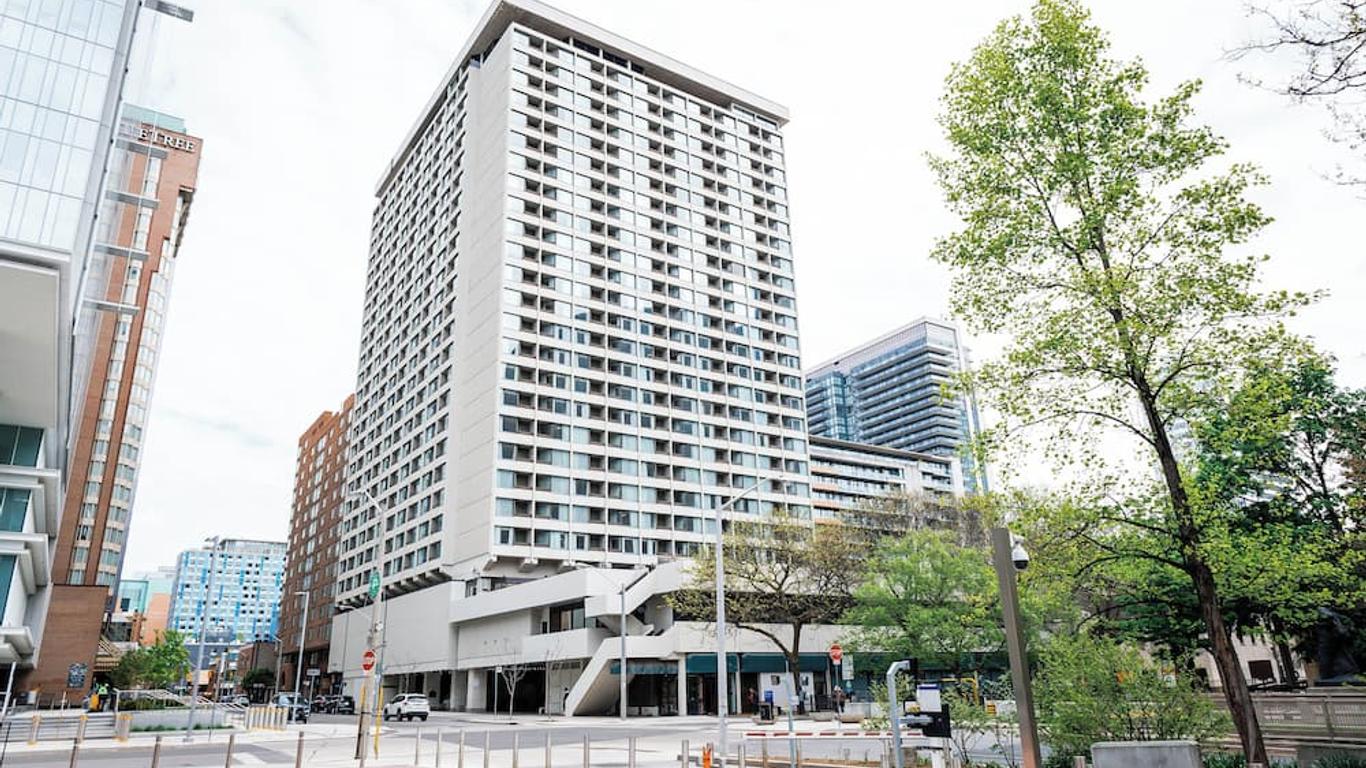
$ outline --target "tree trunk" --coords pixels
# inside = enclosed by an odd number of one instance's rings
[[[787,658],[793,679],[794,692],[798,700],[797,713],[805,713],[805,705],[802,690],[800,667],[800,644],[802,624],[793,624],[793,641]]]
[[[1294,658],[1288,642],[1282,639],[1277,641],[1276,646],[1277,652],[1279,656],[1283,675],[1283,684],[1292,687],[1298,687],[1299,681],[1298,672],[1295,666]]]
[[[1236,654],[1230,633],[1224,622],[1214,575],[1200,552],[1200,531],[1196,524],[1175,452],[1148,382],[1141,376],[1133,377],[1145,415],[1152,433],[1153,446],[1157,454],[1177,527],[1178,542],[1182,559],[1195,588],[1203,621],[1212,646],[1212,654],[1219,672],[1223,694],[1232,719],[1237,729],[1247,763],[1268,764],[1264,740],[1247,682]]]
[[[1220,610],[1213,574],[1203,560],[1197,560],[1193,564],[1192,578],[1200,599],[1201,612],[1211,639],[1212,653],[1218,669],[1223,693],[1248,763],[1269,764],[1262,733],[1248,685]]]
[[[1282,683],[1293,688],[1298,685],[1298,673],[1296,669],[1293,655],[1289,643],[1286,639],[1287,635],[1283,622],[1274,617],[1270,623],[1270,629],[1276,638],[1275,645],[1278,661],[1282,674]]]

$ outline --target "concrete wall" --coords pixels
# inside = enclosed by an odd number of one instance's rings
[[[385,628],[382,661],[386,675],[444,670],[454,668],[449,610],[452,590],[459,589],[460,585],[448,582],[383,601],[380,606]],[[355,695],[362,677],[361,658],[367,647],[367,637],[370,624],[370,611],[368,607],[339,614],[333,618],[328,670],[342,673],[348,694]]]
[[[522,662],[522,644],[524,640],[538,630],[533,613],[527,609],[464,624],[460,627],[456,657],[456,667],[462,669],[481,668]]]
[[[456,578],[462,578],[461,570],[480,568],[492,545],[493,487],[498,394],[503,275],[509,96],[510,46],[506,35],[478,68],[471,68],[467,81],[466,114],[466,147],[462,180],[461,227],[457,241],[460,280],[456,290],[450,417],[447,435],[450,479],[442,563],[456,565]]]

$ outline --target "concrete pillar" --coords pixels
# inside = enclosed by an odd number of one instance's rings
[[[468,672],[459,670],[452,671],[452,679],[450,695],[449,707],[451,711],[465,711],[467,704],[467,698]]]
[[[466,672],[467,683],[466,688],[466,711],[475,712],[482,712],[487,711],[487,699],[484,682],[484,670],[477,669]]]
[[[432,704],[438,707],[442,704],[439,699],[440,693],[440,672],[431,672],[430,671],[422,673],[422,681],[423,687],[420,693],[430,695]]]
[[[684,716],[688,714],[688,699],[687,676],[686,672],[687,660],[686,653],[678,658],[677,677],[677,705],[679,715]]]

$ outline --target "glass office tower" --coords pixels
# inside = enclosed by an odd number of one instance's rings
[[[77,330],[102,309],[84,300],[84,286],[102,281],[89,257],[102,179],[112,141],[127,57],[139,5],[135,0],[4,0],[0,2],[0,511],[0,664],[15,662],[25,671],[36,662],[47,618],[51,587],[50,566],[62,508],[72,433],[74,393],[82,392],[87,374]]]

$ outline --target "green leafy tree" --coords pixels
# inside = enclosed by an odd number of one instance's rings
[[[166,630],[153,645],[128,651],[120,659],[110,676],[115,687],[123,689],[168,687],[184,677],[188,666],[189,654],[184,642],[184,634],[171,630]]]
[[[241,685],[244,690],[251,690],[257,685],[269,687],[275,683],[275,674],[271,669],[260,667],[256,667],[248,671],[246,675],[242,678]]]
[[[1227,510],[1226,548],[1218,554],[1221,567],[1216,568],[1239,624],[1271,636],[1280,649],[1283,670],[1293,674],[1290,644],[1308,637],[1318,622],[1320,607],[1357,613],[1366,602],[1366,541],[1362,535],[1362,487],[1350,470],[1366,451],[1366,392],[1338,388],[1329,361],[1310,354],[1284,368],[1261,365],[1230,398],[1228,404],[1193,427],[1197,444],[1192,483],[1203,506]]]
[[[922,529],[908,532],[902,538],[888,538],[865,560],[863,575],[853,593],[854,602],[842,621],[858,627],[850,641],[856,646],[884,651],[943,665],[961,675],[964,660],[974,654],[999,650],[1003,643],[996,580],[985,551],[957,545],[954,532]]]
[[[1173,436],[1174,425],[1196,421],[1235,387],[1251,361],[1290,356],[1300,345],[1284,331],[1280,320],[1310,299],[1304,295],[1257,291],[1259,256],[1233,256],[1227,252],[1252,238],[1270,219],[1244,194],[1263,179],[1251,165],[1215,165],[1226,143],[1191,117],[1198,82],[1184,83],[1166,98],[1144,101],[1147,72],[1139,62],[1119,62],[1108,55],[1108,41],[1080,5],[1070,0],[1040,0],[1029,17],[1006,19],[948,78],[941,119],[951,151],[931,161],[949,201],[965,228],[939,241],[933,255],[953,270],[952,309],[973,331],[1012,335],[1003,354],[965,380],[1004,417],[988,443],[1014,442],[1020,429],[1042,426],[1044,454],[1077,476],[1141,486],[1154,469],[1162,481],[1153,516],[1114,515],[1108,525],[1138,528],[1171,544],[1164,551],[1114,552],[1165,563],[1188,576],[1243,748],[1250,760],[1267,762],[1262,733],[1234,647],[1207,546],[1205,512],[1195,502]],[[1148,470],[1120,475],[1102,459],[1118,439],[1128,440]]]
[[[120,689],[131,689],[141,687],[147,676],[147,671],[149,656],[143,649],[133,649],[125,652],[111,672],[111,681],[114,687]]]
[[[1163,669],[1158,663],[1144,656],[1138,647],[1084,634],[1054,637],[1041,649],[1035,687],[1040,723],[1054,756],[1070,761],[1073,756],[1089,754],[1091,745],[1103,741],[1141,741],[1186,739],[1204,741],[1223,734],[1227,725],[1225,715],[1216,708],[1191,675],[1177,675],[1175,668]]]
[[[172,630],[164,631],[154,644],[142,650],[149,654],[148,670],[145,682],[151,687],[168,687],[184,677],[189,667],[189,653],[184,633]]]
[[[814,624],[834,624],[847,606],[851,575],[857,573],[860,558],[865,554],[858,539],[849,535],[848,527],[835,524],[816,524],[780,509],[765,520],[733,520],[723,542],[727,623],[765,638],[784,655],[791,670],[798,670],[804,630]],[[681,618],[715,620],[715,550],[704,546],[692,561],[690,587],[671,594],[670,603]],[[795,693],[801,698],[800,674],[794,674]]]

